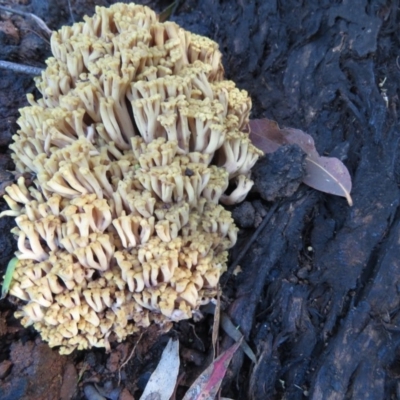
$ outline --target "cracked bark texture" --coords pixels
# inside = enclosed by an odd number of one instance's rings
[[[271,398],[302,399],[306,393],[310,399],[334,399],[357,398],[383,399],[396,398],[399,392],[398,376],[399,316],[399,153],[398,86],[400,71],[396,62],[399,37],[396,27],[399,21],[398,2],[356,0],[303,2],[217,1],[206,0],[195,4],[193,12],[200,13],[213,37],[221,45],[228,77],[250,92],[254,102],[253,116],[272,118],[282,125],[300,128],[313,135],[320,153],[344,159],[353,177],[353,207],[349,208],[342,199],[305,190],[296,193],[289,203],[283,204],[249,251],[249,255],[241,265],[244,271],[236,280],[236,299],[229,310],[232,318],[256,349],[260,361],[252,368],[241,354],[235,358],[224,388],[238,387],[240,398]],[[179,21],[184,21],[185,16],[180,14]]]

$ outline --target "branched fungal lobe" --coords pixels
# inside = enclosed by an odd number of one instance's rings
[[[252,187],[248,174],[261,152],[252,145],[245,130],[252,105],[247,93],[236,88],[233,82],[224,80],[220,53],[216,43],[204,37],[189,33],[172,22],[159,23],[155,13],[147,7],[131,4],[116,4],[108,8],[98,7],[94,16],[53,33],[51,40],[53,56],[47,60],[47,68],[35,82],[43,97],[36,100],[28,94],[30,106],[21,109],[20,128],[11,146],[17,171],[35,173],[34,186],[27,188],[23,177],[7,189],[6,200],[11,210],[2,213],[16,218],[17,227],[12,230],[18,239],[18,262],[9,293],[27,302],[16,314],[25,326],[33,325],[51,346],[59,346],[62,353],[67,354],[77,348],[108,347],[110,334],[119,340],[153,322],[164,325],[190,317],[194,311],[214,297],[220,275],[226,269],[227,251],[235,242],[237,230],[229,213],[219,203],[231,204],[241,201]],[[237,186],[229,194],[225,193],[230,182]]]

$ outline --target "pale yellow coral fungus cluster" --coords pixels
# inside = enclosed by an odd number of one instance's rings
[[[25,326],[33,324],[50,346],[60,346],[63,353],[94,346],[107,347],[110,333],[120,340],[152,322],[163,324],[191,317],[192,313],[215,296],[219,277],[226,267],[227,251],[235,242],[237,230],[230,215],[219,203],[233,204],[243,199],[251,187],[249,172],[260,154],[244,132],[248,121],[251,104],[246,92],[238,90],[233,82],[224,80],[220,53],[216,44],[209,39],[187,32],[172,22],[159,23],[156,14],[147,7],[132,4],[116,4],[108,8],[97,7],[95,16],[54,33],[50,42],[54,57],[47,60],[47,68],[36,83],[43,97],[36,101],[28,95],[31,106],[21,109],[20,129],[11,146],[17,171],[35,173],[34,187],[27,188],[23,178],[8,188],[5,198],[11,210],[2,214],[15,216],[17,225],[13,232],[18,238],[18,262],[10,293],[27,302],[17,313]],[[230,182],[236,185],[229,195],[225,193]]]

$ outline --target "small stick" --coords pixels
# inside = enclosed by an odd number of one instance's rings
[[[2,6],[0,6],[0,10],[7,12],[12,13],[28,18],[33,19],[40,28],[50,36],[51,36],[52,32],[52,30],[48,28],[46,24],[42,19],[31,13],[28,13],[17,10]]]
[[[72,11],[71,1],[69,0],[67,0],[68,6],[69,11],[72,22],[73,23],[75,23],[75,19]]]
[[[132,350],[129,356],[128,357],[122,364],[119,368],[118,373],[119,373],[118,386],[120,385],[121,379],[121,369],[124,368],[126,364],[130,361],[133,356],[137,346],[139,343],[143,335],[143,332],[142,332],[139,337]]]
[[[225,282],[223,285],[224,287],[235,269],[239,264],[242,259],[247,253],[250,247],[251,246],[268,223],[276,210],[281,203],[282,202],[276,202],[270,209],[268,213],[263,220],[251,237],[246,243],[242,250],[240,252],[238,256],[229,267],[226,273],[223,278]]]
[[[0,60],[0,69],[7,69],[15,72],[28,74],[31,75],[37,75],[35,76],[41,75],[41,74],[44,69],[42,68],[35,67],[22,64],[13,63],[8,61]]]

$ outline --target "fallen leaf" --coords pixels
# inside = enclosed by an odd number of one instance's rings
[[[174,1],[169,5],[162,11],[160,13],[158,17],[159,17],[159,22],[164,22],[170,19],[171,16],[178,6],[177,1]]]
[[[351,189],[351,178],[347,169],[341,161],[336,158],[316,156],[318,157],[308,156],[306,159],[306,175],[303,180],[304,183],[317,190],[339,196],[345,197],[347,200],[349,205],[352,206],[353,202],[350,195]]]
[[[151,376],[140,399],[141,400],[169,400],[173,393],[176,385],[179,369],[180,362],[179,355],[179,342],[176,340],[170,339],[162,354],[159,364]]]
[[[243,336],[238,327],[236,327],[226,313],[222,313],[221,316],[221,326],[225,333],[237,342],[243,339]],[[248,356],[253,363],[256,363],[257,361],[255,354],[245,340],[243,340],[241,346],[246,355]]]
[[[257,362],[256,356],[250,347],[244,339],[243,341],[243,336],[239,329],[239,327],[235,326],[229,317],[226,313],[219,310],[220,316],[218,319],[219,323],[218,327],[220,326],[228,336],[237,342],[241,341],[241,345],[242,349],[249,358],[255,363]],[[215,315],[217,306],[211,302],[204,306],[202,310],[203,312],[211,315]],[[214,325],[215,323],[215,316],[214,318]]]
[[[234,354],[241,345],[241,340],[232,346],[218,357],[196,380],[184,396],[183,400],[214,400],[223,379],[225,375],[230,362]]]
[[[278,149],[282,145],[289,143],[285,140],[281,130],[276,122],[266,119],[255,119],[250,121],[249,125],[250,127],[250,138],[254,145],[260,149],[267,154],[272,153]]]
[[[253,143],[265,153],[271,153],[277,150],[281,146],[285,144],[297,144],[307,154],[306,161],[306,175],[303,180],[304,183],[317,190],[327,193],[341,196],[346,198],[350,206],[353,204],[350,194],[352,186],[351,178],[347,168],[339,159],[331,157],[321,157],[316,150],[314,141],[312,137],[301,130],[290,128],[285,128],[281,129],[276,122],[266,119],[256,119],[250,121],[250,137]]]
[[[214,313],[214,317],[212,333],[213,356],[214,359],[217,354],[218,354],[218,338],[220,322],[220,288],[218,285],[217,292],[217,299],[215,308]]]
[[[2,286],[1,297],[0,299],[4,299],[8,293],[12,280],[13,275],[17,264],[19,260],[15,257],[9,261],[9,262],[7,266],[6,273],[4,277],[3,285]]]

